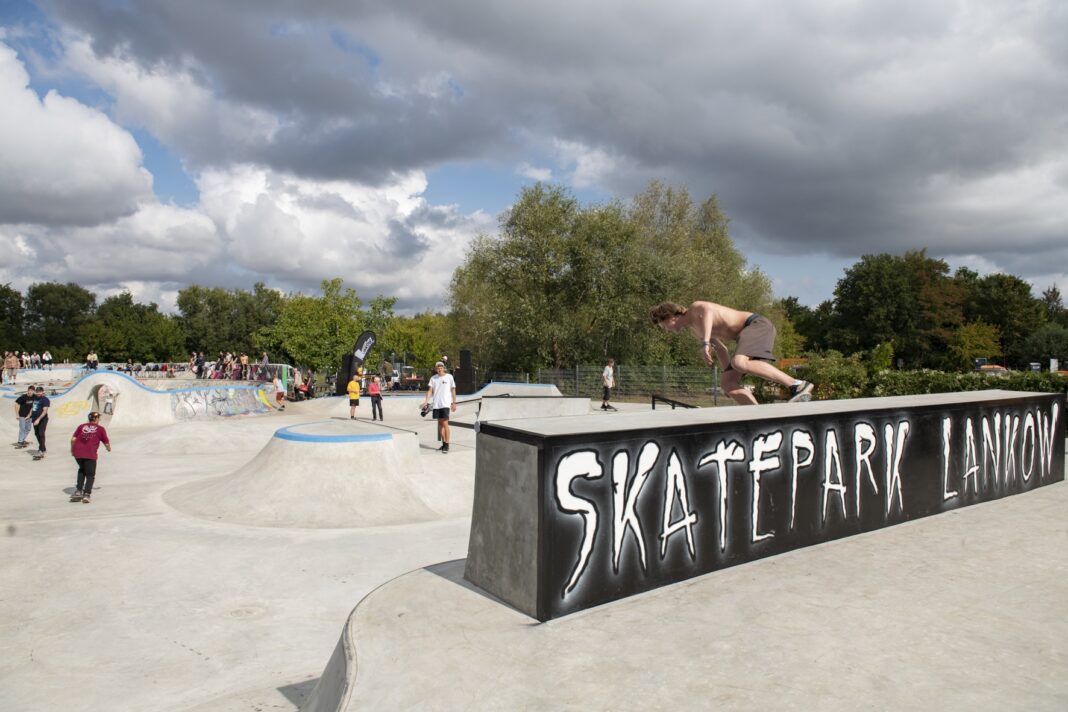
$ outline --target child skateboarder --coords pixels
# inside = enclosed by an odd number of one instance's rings
[[[100,412],[93,411],[88,414],[88,422],[78,426],[71,439],[71,453],[78,465],[75,493],[70,497],[70,502],[90,503],[90,499],[95,479],[97,460],[99,446],[101,442],[110,453],[111,447],[106,430],[100,423]]]
[[[703,356],[707,366],[713,366],[715,357],[723,371],[721,386],[740,405],[757,405],[756,399],[750,391],[742,386],[742,375],[750,374],[787,387],[790,393],[789,402],[810,401],[814,384],[791,377],[771,364],[775,359],[772,353],[776,333],[774,325],[766,318],[756,313],[741,311],[707,301],[696,301],[687,308],[671,302],[666,302],[652,308],[650,312],[652,323],[671,333],[687,330],[703,344]],[[724,340],[737,342],[734,356],[729,356]]]

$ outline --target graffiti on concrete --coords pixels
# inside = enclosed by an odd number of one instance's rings
[[[171,394],[171,404],[176,420],[183,421],[214,418],[264,412],[270,408],[260,390],[271,390],[270,385],[260,389],[226,387],[208,388],[178,391]]]
[[[557,612],[574,610],[734,564],[1021,492],[1063,479],[1063,411],[1058,401],[914,413],[903,411],[839,418],[786,420],[614,441],[601,438],[545,450],[550,496],[544,506],[551,527],[550,584]]]
[[[70,400],[59,405],[55,410],[55,414],[59,417],[74,417],[84,412],[88,412],[90,408],[90,404],[88,400]]]

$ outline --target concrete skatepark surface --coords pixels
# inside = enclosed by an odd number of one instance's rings
[[[421,473],[447,482],[440,492],[414,488],[434,516],[386,525],[355,519],[347,526],[229,521],[222,511],[253,463],[281,440],[298,463],[315,462],[303,476],[336,475],[349,457],[300,453],[298,446],[352,448],[352,442],[304,442],[276,437],[278,431],[321,437],[375,434],[367,399],[361,401],[359,422],[349,421],[345,398],[325,398],[264,415],[142,426],[115,424],[113,454],[102,453],[93,504],[69,504],[75,469],[66,448],[71,426],[51,424],[49,458],[32,463],[26,451],[0,450],[0,518],[6,530],[0,555],[0,708],[7,710],[164,710],[423,709],[1059,709],[1067,709],[1068,601],[1068,489],[1065,484],[748,564],[540,625],[461,581],[470,520],[441,505],[443,496],[458,497],[474,474],[474,432],[454,427],[450,454],[437,454],[434,423],[417,415],[422,395],[385,399],[386,429],[414,433]],[[229,481],[216,495],[219,511],[186,512],[174,498]],[[14,441],[14,417],[0,421],[0,435]],[[342,637],[352,655],[331,658]],[[252,489],[242,496],[269,498],[269,491]],[[592,408],[590,418],[615,418]],[[622,404],[623,413],[649,407]]]

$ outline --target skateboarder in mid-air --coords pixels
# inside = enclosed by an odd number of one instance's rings
[[[742,377],[747,373],[787,387],[790,393],[789,402],[810,401],[814,384],[791,377],[774,366],[772,350],[776,334],[775,326],[766,318],[755,313],[737,310],[708,301],[696,301],[687,308],[671,302],[662,303],[652,308],[650,314],[653,323],[670,332],[679,332],[686,329],[703,344],[703,356],[707,365],[714,366],[714,356],[723,370],[721,385],[725,392],[741,405],[756,405],[757,401],[751,392],[742,386]],[[723,341],[736,341],[737,345],[733,357],[729,353]]]

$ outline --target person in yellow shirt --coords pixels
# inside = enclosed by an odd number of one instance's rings
[[[359,400],[361,389],[361,371],[363,370],[358,368],[351,378],[347,386],[347,391],[349,399],[350,411],[350,419],[355,419],[356,414],[356,410],[359,404]]]

